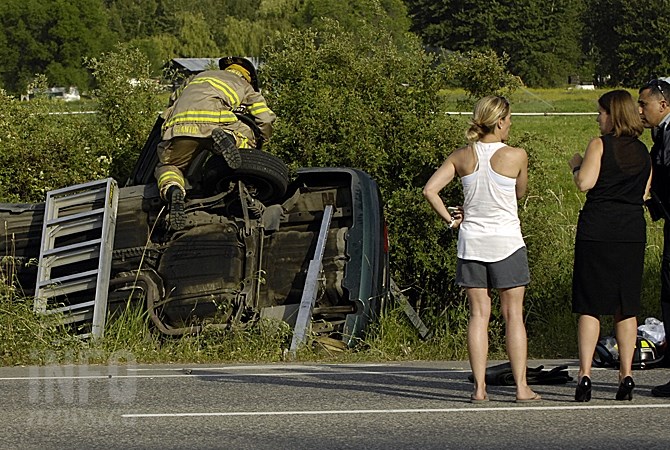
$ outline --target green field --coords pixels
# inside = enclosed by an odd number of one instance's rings
[[[564,112],[597,113],[597,99],[608,90],[604,89],[588,90],[578,90],[571,88],[540,89],[520,88],[507,97],[511,104],[513,113],[559,113]],[[458,100],[466,100],[465,90],[453,90],[443,93],[448,107],[456,107]],[[637,90],[627,89],[633,97],[637,99]]]

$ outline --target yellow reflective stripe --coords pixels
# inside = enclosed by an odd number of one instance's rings
[[[252,115],[258,115],[264,112],[269,112],[271,111],[269,107],[264,107],[266,108],[252,109],[249,110]]]
[[[264,103],[260,102],[261,103],[255,103],[251,105],[250,105],[248,109],[251,114],[256,115],[261,113],[264,112],[270,111],[270,108],[266,105],[268,104]]]
[[[239,145],[239,148],[252,148],[250,144],[249,143],[249,139],[245,136],[243,136],[237,135],[241,137]]]
[[[229,85],[222,81],[216,78],[210,77],[195,78],[191,83],[196,84],[208,83],[209,84],[216,89],[222,92],[228,99],[233,109],[240,105],[240,101],[239,97],[235,91]]]
[[[177,124],[172,128],[174,135],[196,136],[200,134],[199,125],[190,123],[188,124]]]
[[[184,177],[175,172],[168,171],[159,176],[158,185],[161,186],[168,182],[172,181],[177,183],[181,186],[185,185],[184,184]]]
[[[225,110],[221,111],[186,111],[176,114],[169,120],[165,123],[164,127],[167,128],[179,123],[231,123],[237,121],[235,114],[230,111]]]

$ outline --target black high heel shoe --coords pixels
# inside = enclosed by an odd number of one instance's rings
[[[620,401],[623,400],[627,400],[632,401],[632,392],[635,386],[635,384],[631,376],[627,376],[621,381],[615,398]]]
[[[583,376],[577,386],[575,393],[575,402],[587,402],[591,400],[592,386],[590,378],[587,376]]]

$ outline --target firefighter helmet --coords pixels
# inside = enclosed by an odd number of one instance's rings
[[[662,362],[664,355],[660,354],[659,350],[653,342],[641,336],[637,336],[636,346],[633,357],[632,366],[633,369],[643,369],[657,366]],[[618,346],[614,336],[609,336],[600,339],[597,343],[593,359],[593,365],[596,367],[617,367],[619,364],[619,357]]]
[[[255,67],[252,62],[247,59],[242,57],[231,56],[227,56],[219,59],[219,69],[224,70],[232,65],[236,65],[240,66],[248,72],[250,77],[249,81],[255,91],[259,92],[258,80],[256,71]]]

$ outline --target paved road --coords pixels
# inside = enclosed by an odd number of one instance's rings
[[[650,397],[650,387],[670,380],[670,368],[634,372],[637,388],[632,402],[614,402],[616,371],[599,369],[594,374],[594,399],[585,405],[572,402],[575,384],[534,387],[545,399],[537,404],[516,404],[512,387],[489,387],[490,402],[479,406],[467,402],[472,386],[467,380],[469,372],[466,361],[336,365],[320,364],[145,366],[89,365],[0,368],[0,448],[19,449],[71,448],[150,449],[212,448],[257,449],[426,448],[453,449],[520,448],[524,449],[611,448],[670,449],[670,400]],[[568,363],[571,375],[576,376],[576,361],[530,361],[530,368],[542,364],[549,368]]]

